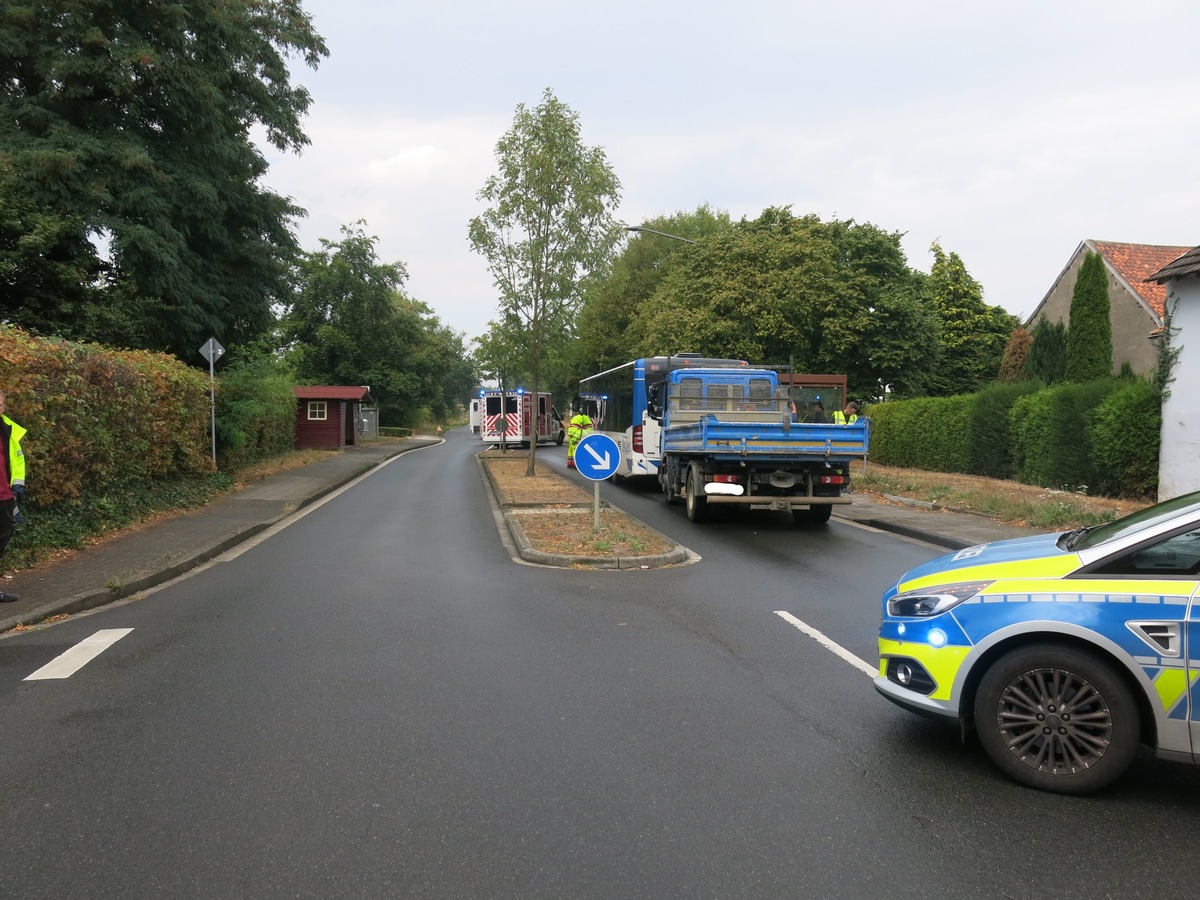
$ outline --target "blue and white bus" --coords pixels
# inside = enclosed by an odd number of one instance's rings
[[[657,476],[660,462],[660,439],[659,418],[646,414],[656,403],[661,410],[662,397],[658,396],[665,377],[672,371],[686,367],[746,367],[748,362],[740,360],[706,358],[694,353],[638,359],[583,379],[580,383],[578,404],[592,419],[595,431],[605,433],[616,442],[620,450],[620,461],[615,474],[619,477]]]

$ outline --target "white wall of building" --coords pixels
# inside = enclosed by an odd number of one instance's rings
[[[1164,500],[1200,489],[1200,275],[1193,274],[1167,282],[1167,307],[1171,311],[1173,331],[1172,345],[1181,348],[1174,371],[1174,380],[1169,387],[1170,395],[1163,404],[1158,498]]]

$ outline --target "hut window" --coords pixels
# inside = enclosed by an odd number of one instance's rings
[[[308,404],[308,420],[313,421],[319,420],[323,421],[327,419],[327,405],[326,401],[311,400]]]

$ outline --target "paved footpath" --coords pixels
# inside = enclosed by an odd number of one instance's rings
[[[0,578],[0,589],[21,599],[0,605],[0,632],[109,603],[165,582],[213,558],[400,453],[439,442],[440,438],[420,436],[400,441],[367,444],[291,471],[266,478],[243,490],[222,497],[205,507],[119,536],[71,554],[67,559]],[[949,549],[1038,533],[1034,530],[998,524],[987,518],[900,502],[879,502],[857,494],[852,505],[835,507],[834,516],[927,541]]]

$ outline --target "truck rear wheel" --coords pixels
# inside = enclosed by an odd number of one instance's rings
[[[704,482],[697,469],[693,467],[689,470],[686,501],[686,508],[688,519],[693,522],[702,522],[707,518],[708,510],[708,503],[703,491]]]
[[[821,524],[829,522],[832,512],[832,504],[822,504],[820,505],[813,505],[803,508],[793,508],[792,513],[795,524]]]

